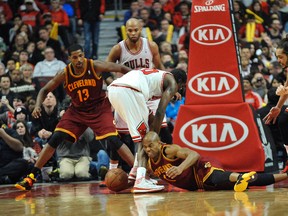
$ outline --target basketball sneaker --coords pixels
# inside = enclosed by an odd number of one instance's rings
[[[128,178],[129,183],[134,183],[136,179],[137,169],[139,167],[133,167],[130,172]],[[158,183],[158,181],[149,177],[150,176],[146,175],[146,180],[152,184],[153,184],[157,185]]]
[[[133,193],[142,193],[157,192],[163,190],[165,187],[162,185],[157,185],[153,184],[145,179],[146,178],[142,178],[136,181],[134,186],[132,190]]]
[[[102,181],[105,179],[106,174],[108,171],[107,167],[103,166],[101,166],[99,170],[99,176]]]
[[[33,173],[30,173],[29,175],[20,182],[16,183],[15,186],[17,188],[20,190],[26,191],[31,190],[31,189],[33,185],[36,181],[36,180]]]
[[[251,172],[242,174],[240,174],[240,175],[234,186],[234,191],[238,192],[242,192],[246,190],[248,186],[248,183],[251,182],[255,181],[257,178],[257,173],[254,171]]]
[[[139,167],[135,167],[133,166],[129,173],[128,180],[131,181],[135,181],[136,180],[137,168]]]

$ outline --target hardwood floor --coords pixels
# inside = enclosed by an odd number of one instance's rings
[[[288,195],[288,181],[265,187],[253,187],[245,192],[223,191],[205,191],[189,192],[167,185],[163,192],[144,194],[132,194],[129,189],[118,193],[111,192],[106,188],[99,187],[99,182],[95,181],[88,182],[41,184],[36,184],[32,191],[26,192],[19,191],[10,185],[0,187],[0,216],[13,215],[13,216],[22,215],[47,215],[52,216],[57,215],[61,216],[65,215],[74,216],[91,215],[126,216],[130,215],[137,216],[146,216],[150,215],[161,216],[204,215],[231,215],[235,216],[242,215],[261,215],[278,216],[287,215]]]

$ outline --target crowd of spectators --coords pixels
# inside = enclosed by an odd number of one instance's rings
[[[29,164],[33,162],[51,135],[58,121],[60,111],[65,109],[66,95],[61,87],[54,92],[49,93],[43,104],[43,114],[41,119],[35,120],[31,116],[37,94],[40,88],[44,86],[55,74],[69,63],[67,57],[67,47],[77,41],[76,35],[82,33],[90,44],[91,39],[88,35],[89,27],[83,33],[79,29],[80,25],[92,25],[92,21],[97,23],[97,31],[100,32],[99,24],[105,12],[105,5],[98,8],[99,18],[93,19],[86,16],[81,16],[81,10],[85,12],[86,5],[80,0],[44,0],[33,0],[11,1],[0,0],[0,118],[2,126],[0,133],[0,152],[3,144],[11,156],[10,160],[3,162],[0,154],[1,161],[0,166],[1,170],[12,162],[16,164],[23,161],[23,152],[26,151],[25,161],[22,165],[29,173]],[[233,0],[233,6],[240,53],[240,73],[244,80],[243,84],[246,102],[251,103],[256,110],[272,103],[270,88],[274,89],[285,82],[286,75],[277,61],[275,54],[277,43],[288,34],[288,0]],[[133,17],[141,20],[143,25],[142,36],[155,41],[159,48],[161,60],[167,71],[178,68],[188,72],[190,12],[193,2],[188,0],[132,0],[129,8],[124,13],[123,26],[119,26],[118,33],[119,41],[126,37],[123,29],[127,20]],[[167,108],[167,116],[170,121],[170,128],[172,132],[179,107],[185,101],[185,90],[182,101],[172,101]],[[18,141],[14,146],[9,146],[4,138],[6,133],[19,140],[18,134],[4,131],[14,129],[21,137],[29,135],[32,139],[32,143],[28,141],[20,147]],[[92,39],[92,44],[84,46],[87,53],[91,58],[98,58],[97,39]],[[2,172],[0,176],[0,183],[15,182],[17,176]],[[90,160],[97,157],[97,153],[90,155],[86,151],[84,156]],[[283,136],[279,141],[282,152],[284,144],[288,143]],[[47,166],[57,167],[52,159]],[[25,132],[19,133],[18,127],[25,128]],[[65,178],[71,178],[71,174],[65,173]],[[101,167],[98,163],[97,167],[98,173]],[[32,147],[36,153],[28,150]],[[83,177],[92,177],[86,173]],[[66,149],[64,143],[61,149]],[[277,125],[277,132],[281,131]],[[92,46],[92,52],[88,48]],[[65,156],[67,152],[60,154]]]

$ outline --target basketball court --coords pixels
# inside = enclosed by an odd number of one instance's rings
[[[30,192],[23,192],[16,189],[12,185],[0,186],[0,216],[35,215],[57,215],[61,216],[66,215],[72,216],[81,215],[105,215],[126,216],[131,215],[135,216],[162,215],[180,216],[185,215],[224,215],[228,216],[249,215],[287,215],[288,191],[288,180],[285,181],[268,187],[253,187],[245,192],[223,191],[204,191],[190,192],[182,190],[166,184],[164,192],[140,194],[132,194],[128,189],[118,193],[111,192],[107,188],[99,187],[99,181],[64,183],[38,183]]]

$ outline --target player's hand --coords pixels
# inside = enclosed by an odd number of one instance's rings
[[[177,91],[173,97],[173,100],[176,101],[183,99],[182,98],[181,94],[178,92]]]
[[[39,107],[35,107],[32,113],[32,116],[35,118],[39,118],[41,115],[41,108]]]
[[[272,107],[270,110],[270,111],[263,119],[265,123],[266,124],[270,124],[271,120],[272,121],[274,125],[275,123],[277,118],[281,110],[280,108],[276,107]]]
[[[282,85],[281,85],[277,88],[276,93],[276,95],[280,96],[288,94],[288,89]]]
[[[174,179],[175,178],[182,173],[182,171],[179,167],[175,166],[171,167],[171,168],[167,170],[166,174],[170,179]]]

